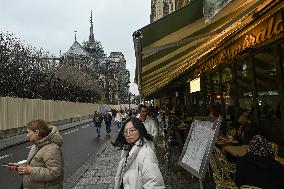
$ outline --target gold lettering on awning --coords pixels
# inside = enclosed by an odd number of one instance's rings
[[[254,47],[269,40],[283,32],[283,24],[282,20],[281,15],[280,13],[274,15],[255,27],[252,26],[247,33],[240,37],[233,43],[227,48],[218,53],[212,58],[204,65],[194,71],[194,77],[197,77],[202,73],[212,69],[218,65],[219,64],[227,60],[233,59],[236,56],[242,52],[246,50]]]

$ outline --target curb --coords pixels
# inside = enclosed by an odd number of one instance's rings
[[[107,143],[112,139],[110,138],[104,142],[100,148],[97,153],[93,154],[89,159],[84,162],[84,163],[74,174],[64,181],[63,186],[64,189],[69,189],[73,188],[76,184],[77,182],[91,166],[96,163],[97,158],[105,151],[107,147]]]

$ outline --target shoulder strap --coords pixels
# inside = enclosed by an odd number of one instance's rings
[[[36,151],[28,161],[28,162],[25,164],[30,165],[31,162],[35,156],[41,148],[38,148]]]

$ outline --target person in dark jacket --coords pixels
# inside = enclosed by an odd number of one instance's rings
[[[107,112],[107,110],[103,118],[106,126],[107,135],[110,135],[111,129],[112,116],[111,112]]]
[[[251,114],[248,110],[244,110],[244,111],[240,116],[238,121],[240,125],[240,126],[237,133],[237,139],[239,143],[239,145],[248,145],[252,138],[256,135],[260,133],[259,129],[256,125]]]
[[[237,162],[236,177],[236,181],[237,186],[245,185],[249,185],[259,187],[265,189],[284,189],[284,166],[275,160],[274,153],[271,145],[264,137],[260,135],[256,135],[250,142],[249,146],[248,153]]]
[[[93,118],[93,122],[96,128],[97,136],[100,137],[100,133],[101,125],[103,118],[99,112],[95,111]]]

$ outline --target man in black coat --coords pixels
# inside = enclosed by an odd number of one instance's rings
[[[236,178],[235,183],[236,181],[237,186],[246,185],[256,186],[265,189],[284,189],[284,166],[274,159],[274,153],[272,147],[264,137],[256,134],[250,142],[249,147],[248,153],[237,162]]]
[[[106,112],[104,116],[104,119],[106,127],[107,135],[110,135],[111,129],[112,116],[111,112]]]

